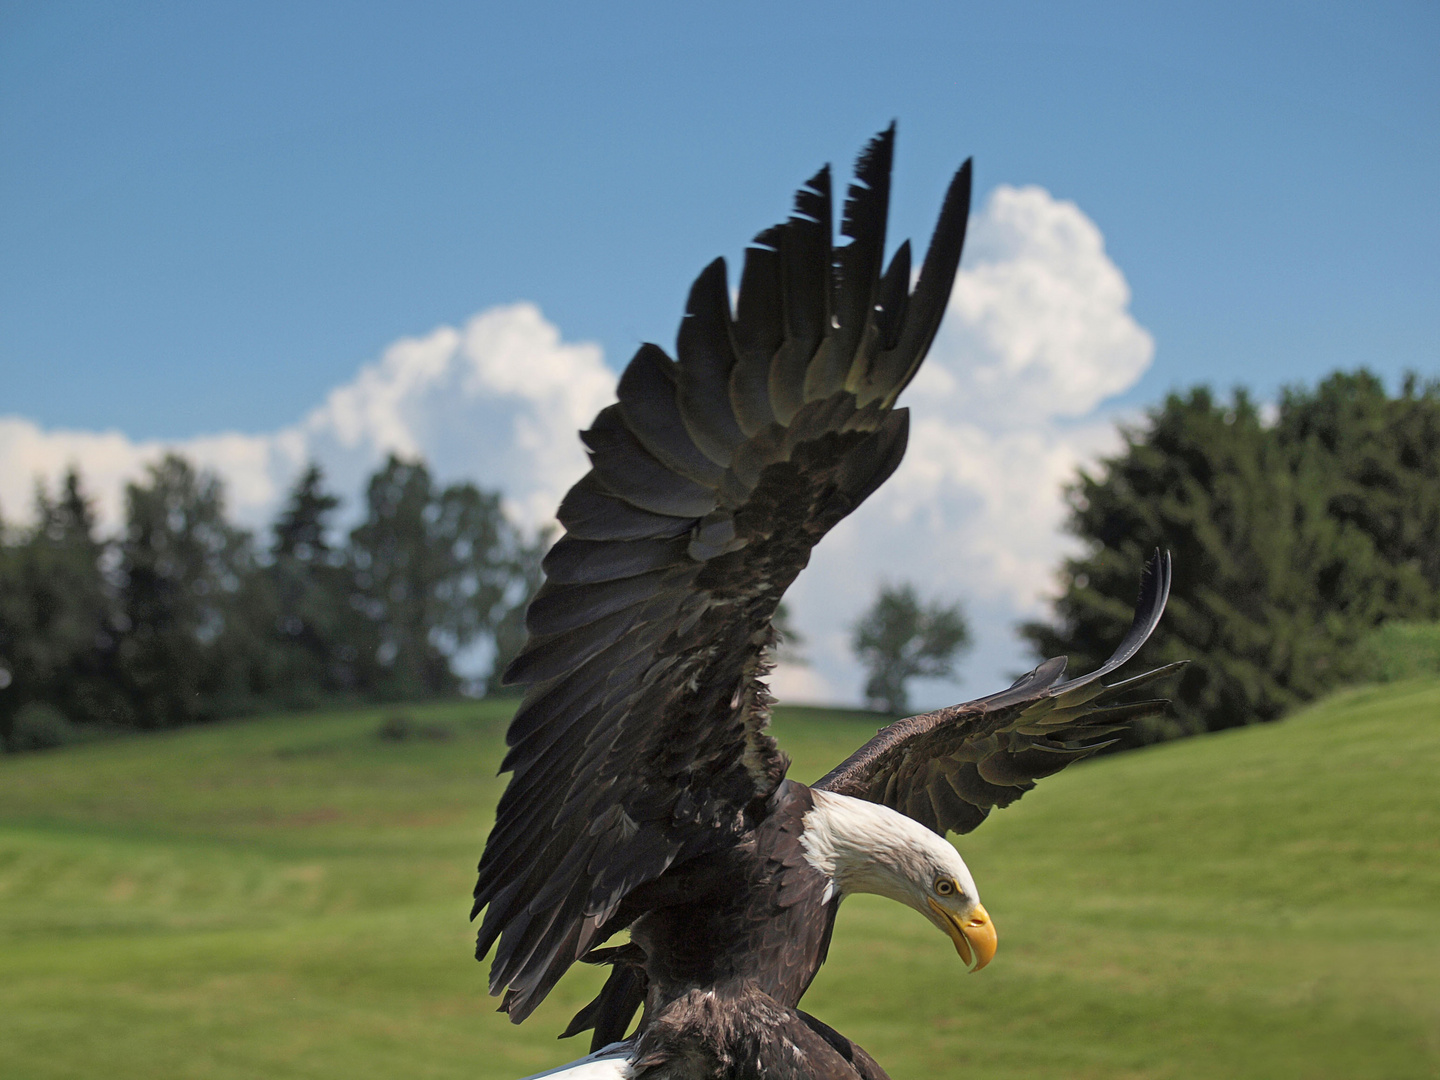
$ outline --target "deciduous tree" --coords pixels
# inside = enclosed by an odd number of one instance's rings
[[[389,698],[416,697],[453,691],[460,685],[450,660],[484,635],[492,634],[522,590],[524,540],[503,514],[498,493],[484,492],[467,482],[437,490],[425,465],[391,456],[368,484],[365,520],[351,533],[348,556],[354,579],[353,605],[365,618],[360,666],[362,685]]]
[[[873,605],[854,628],[851,647],[869,673],[865,688],[866,698],[877,707],[895,716],[908,712],[908,683],[916,677],[941,678],[953,676],[959,655],[970,646],[970,632],[960,604],[922,603],[911,585],[883,586]]]

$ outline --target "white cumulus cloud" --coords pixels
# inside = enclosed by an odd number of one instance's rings
[[[782,698],[858,701],[863,678],[849,660],[848,630],[883,581],[912,581],[924,596],[960,599],[970,614],[978,649],[963,667],[966,694],[993,690],[1005,673],[1028,665],[1012,625],[1040,612],[1056,566],[1072,543],[1063,534],[1061,489],[1079,467],[1118,445],[1112,418],[1101,414],[1104,400],[1133,386],[1151,362],[1154,342],[1129,313],[1129,285],[1105,251],[1102,233],[1079,208],[1038,188],[1001,186],[974,217],[965,258],[944,325],[918,378],[901,399],[913,412],[909,452],[897,474],[820,546],[789,599],[812,666],[781,665],[775,683]],[[37,476],[53,484],[68,465],[77,465],[111,528],[123,515],[123,485],[168,450],[178,450],[226,479],[234,516],[254,529],[266,524],[306,460],[320,461],[333,488],[355,500],[365,478],[388,452],[424,456],[442,480],[465,478],[506,493],[510,513],[529,526],[548,522],[563,492],[586,468],[577,434],[613,396],[616,378],[595,344],[566,342],[535,306],[523,303],[484,311],[464,324],[397,341],[296,423],[273,433],[208,435],[171,443],[137,442],[118,432],[45,430],[23,417],[0,417],[0,507],[9,521],[26,515]],[[955,697],[955,687],[920,687],[920,703]]]
[[[979,421],[991,417],[1004,426],[1013,426],[1031,413],[1043,418],[1084,416],[1103,400],[1129,388],[1148,367],[1153,356],[1153,339],[1128,313],[1131,292],[1120,270],[1106,255],[1101,230],[1072,202],[1057,200],[1041,187],[998,187],[971,228],[965,262],[951,299],[947,320],[925,369],[931,380],[927,393],[943,382],[953,402]]]
[[[321,462],[332,488],[352,496],[388,452],[424,457],[441,479],[469,478],[507,493],[511,515],[532,526],[549,520],[563,492],[585,468],[583,449],[574,434],[614,397],[615,375],[605,365],[598,345],[566,343],[533,304],[494,308],[472,318],[463,328],[440,327],[423,337],[401,339],[294,425],[272,433],[204,436],[167,443],[132,441],[119,432],[46,431],[24,418],[0,417],[0,508],[13,520],[27,513],[37,477],[51,484],[72,464],[78,467],[108,526],[123,517],[123,486],[168,451],[177,451],[225,478],[232,515],[252,528],[264,526],[307,460]]]
[[[918,377],[900,399],[913,415],[908,452],[897,474],[822,543],[790,594],[796,625],[810,636],[811,670],[777,672],[777,691],[849,701],[859,698],[864,679],[849,658],[848,633],[882,582],[912,582],[923,596],[962,601],[971,618],[976,650],[961,666],[966,696],[999,688],[1004,677],[1032,664],[1012,630],[1016,622],[1040,615],[1060,559],[1074,544],[1063,532],[1062,490],[1079,466],[1119,447],[1113,418],[1095,415],[1105,400],[1133,386],[1153,360],[1154,340],[1129,314],[1130,291],[1121,271],[1106,255],[1101,231],[1074,203],[1058,200],[1041,188],[1000,186],[975,216],[945,322]],[[955,687],[917,687],[921,701],[938,702],[954,695]]]

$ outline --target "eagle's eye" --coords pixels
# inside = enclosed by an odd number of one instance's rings
[[[956,893],[956,886],[954,880],[944,877],[937,879],[934,886],[935,892],[942,896],[948,896]]]

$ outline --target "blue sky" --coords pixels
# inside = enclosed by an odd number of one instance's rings
[[[785,213],[792,188],[825,160],[844,170],[867,136],[897,117],[900,135],[891,236],[925,238],[951,170],[973,154],[982,204],[995,187],[1036,185],[1092,222],[1130,291],[1128,315],[1153,338],[1153,357],[1100,410],[1134,410],[1195,381],[1273,391],[1344,366],[1440,375],[1440,9],[1433,4],[1105,5],[837,4],[0,4],[0,412],[45,430],[118,431],[130,440],[183,440],[225,432],[272,432],[294,424],[395,342],[515,301],[535,304],[566,343],[595,342],[612,371],[645,339],[671,345],[689,280],[716,253],[737,257],[748,237]]]
[[[923,235],[949,168],[973,153],[980,185],[1035,183],[1076,202],[1098,223],[1135,293],[1135,313],[1157,338],[1156,365],[1132,393],[1139,402],[1195,380],[1269,387],[1363,361],[1386,371],[1440,366],[1440,63],[1440,9],[1433,5],[1192,5],[1071,5],[861,4],[129,4],[5,5],[0,28],[0,348],[4,408],[52,425],[118,426],[136,437],[284,423],[389,340],[503,301],[532,299],[573,338],[599,341],[617,364],[643,339],[671,340],[689,277],[715,253],[730,253],[784,209],[789,189],[821,161],[844,158],[894,116],[902,123],[895,232]]]

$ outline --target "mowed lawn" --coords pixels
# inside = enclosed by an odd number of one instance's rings
[[[858,1040],[899,1078],[1433,1078],[1440,1075],[1440,682],[1350,691],[1286,721],[1084,764],[1054,778],[959,842],[1000,932],[1000,953],[984,973],[967,975],[946,938],[911,910],[863,896],[844,905],[830,959],[805,1006]],[[379,1080],[513,1078],[581,1055],[585,1046],[553,1038],[597,986],[594,971],[574,971],[522,1029],[493,1013],[467,919],[472,875],[496,798],[507,706],[476,703],[404,710],[418,722],[450,727],[452,739],[384,742],[375,733],[390,709],[276,718],[0,760],[0,1075],[10,1080],[53,1077]],[[818,776],[872,733],[873,717],[790,709],[775,724],[802,780]]]

